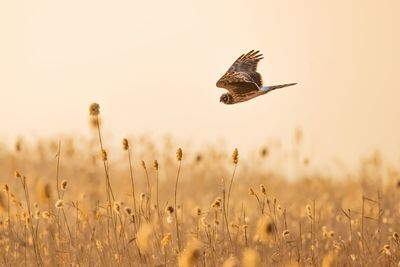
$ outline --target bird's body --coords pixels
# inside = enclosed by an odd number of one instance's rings
[[[262,55],[257,51],[252,50],[249,53],[241,55],[232,65],[224,75],[220,78],[216,84],[217,87],[223,88],[228,90],[228,93],[222,95],[219,101],[225,104],[234,104],[246,101],[267,93],[273,90],[289,86],[295,85],[296,83],[285,84],[272,86],[263,86],[262,76],[257,71],[257,64],[262,59]]]

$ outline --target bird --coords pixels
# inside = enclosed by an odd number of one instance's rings
[[[228,90],[228,93],[221,94],[220,101],[221,102],[229,105],[244,102],[265,94],[273,90],[295,85],[298,83],[291,83],[268,86],[263,86],[263,80],[261,74],[257,72],[257,66],[263,55],[259,53],[260,51],[251,50],[250,52],[241,55],[231,66],[221,78],[217,81],[216,86]]]

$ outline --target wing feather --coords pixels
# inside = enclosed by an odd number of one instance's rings
[[[238,57],[223,76],[219,79],[217,83],[217,87],[224,88],[233,93],[247,92],[253,90],[258,90],[258,87],[262,87],[263,84],[262,77],[257,71],[258,62],[263,58],[261,53],[260,55],[258,51],[251,50],[251,51]],[[247,82],[250,85],[246,85]]]

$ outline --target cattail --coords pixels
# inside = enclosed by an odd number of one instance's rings
[[[270,240],[272,235],[275,231],[273,223],[270,217],[266,215],[263,215],[258,222],[257,229],[257,233],[255,239],[264,243],[268,243]]]
[[[243,251],[243,255],[242,264],[243,267],[256,267],[261,266],[261,261],[260,256],[256,250],[247,248]]]
[[[61,199],[60,199],[56,202],[55,206],[58,210],[59,209],[63,208],[64,204],[64,201]]]
[[[146,165],[144,160],[141,160],[141,164],[144,170],[146,170]]]
[[[61,188],[64,192],[65,191],[68,183],[67,180],[63,180],[61,183]]]
[[[235,148],[233,153],[232,156],[233,163],[236,164],[238,163],[238,159],[239,153],[238,155],[238,150],[239,149]]]
[[[171,233],[167,233],[160,242],[160,243],[162,247],[166,247],[172,240],[172,236]]]
[[[180,148],[179,147],[176,153],[176,157],[178,161],[181,161],[182,160],[183,152],[182,154],[182,149]]]
[[[123,147],[124,148],[122,149],[127,151],[129,148],[129,143],[127,139],[125,137],[122,142]]]
[[[157,171],[159,167],[158,161],[156,159],[153,164],[154,169]]]
[[[223,267],[238,267],[239,262],[238,261],[235,257],[236,256],[230,255],[228,259],[224,261],[224,262],[222,266]]]
[[[132,209],[129,207],[125,207],[124,210],[125,212],[128,216],[132,214]]]
[[[260,190],[262,194],[266,195],[266,189],[264,185],[262,184],[260,184]]]
[[[107,153],[105,149],[102,149],[102,151],[101,156],[103,161],[107,161],[108,157],[107,158]]]
[[[100,108],[99,104],[95,103],[92,103],[89,107],[89,112],[91,116],[98,116],[100,112]]]
[[[152,246],[151,241],[153,240],[151,237],[153,233],[153,227],[149,224],[143,224],[140,228],[137,234],[137,244],[141,253],[144,254],[149,254]]]
[[[165,213],[169,215],[171,215],[174,211],[174,207],[170,206],[167,206],[165,210]]]
[[[191,241],[190,241],[186,248],[185,248],[183,252],[179,257],[178,262],[178,266],[181,267],[190,267],[197,266],[201,258],[202,253],[201,252],[202,247],[201,242],[195,239]]]

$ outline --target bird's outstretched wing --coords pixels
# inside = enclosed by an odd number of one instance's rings
[[[258,90],[263,84],[261,75],[257,71],[257,66],[259,61],[263,58],[261,54],[257,51],[252,50],[246,54],[242,54],[232,65],[224,75],[219,79],[217,83],[217,87],[225,88],[233,94],[238,94],[247,93],[254,90]]]

